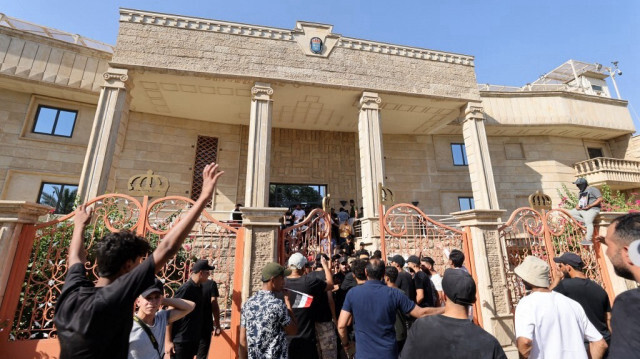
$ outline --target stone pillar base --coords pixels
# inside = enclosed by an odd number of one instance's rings
[[[262,288],[261,273],[263,268],[267,263],[277,261],[277,248],[278,236],[280,225],[279,221],[288,208],[268,208],[246,207],[241,209],[243,220],[242,224],[245,229],[243,268],[242,303],[244,303],[251,295]]]
[[[378,217],[367,217],[360,220],[362,234],[361,241],[367,243],[371,243],[373,244],[365,248],[371,252],[382,248],[381,247],[380,226],[380,222]],[[359,243],[355,243],[356,247],[358,247]]]

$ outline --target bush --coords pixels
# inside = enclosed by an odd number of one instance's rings
[[[600,189],[604,200],[603,201],[601,210],[604,212],[627,212],[631,210],[640,210],[640,199],[637,199],[638,193],[631,193],[631,196],[627,198],[625,194],[618,191],[613,192],[611,187],[604,183]],[[568,210],[576,207],[578,202],[577,191],[570,191],[564,183],[562,189],[558,189],[558,194],[561,199],[558,207],[563,208]]]

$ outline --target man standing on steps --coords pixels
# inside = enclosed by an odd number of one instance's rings
[[[573,183],[579,188],[578,201],[577,207],[569,211],[572,216],[578,221],[584,223],[587,231],[584,240],[580,244],[589,246],[593,244],[592,240],[594,229],[593,222],[595,218],[600,212],[601,206],[603,199],[601,192],[597,188],[589,186],[587,180],[584,178],[579,178]]]

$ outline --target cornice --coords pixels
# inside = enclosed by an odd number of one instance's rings
[[[295,30],[291,30],[223,21],[176,15],[159,13],[130,9],[120,9],[120,22],[160,26],[191,30],[211,32],[268,39],[295,42],[294,34]],[[470,66],[474,67],[474,60],[473,56],[398,45],[340,36],[337,47],[353,50],[391,55],[409,58]]]
[[[490,97],[513,98],[511,97],[562,97],[610,104],[615,105],[624,106],[628,106],[628,101],[624,100],[611,98],[568,91],[525,91],[513,92],[491,91],[486,91],[480,90],[479,92],[481,98]]]

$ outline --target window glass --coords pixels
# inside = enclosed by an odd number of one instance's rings
[[[59,214],[65,214],[70,213],[73,209],[77,193],[78,186],[71,184],[50,183],[44,182],[41,186],[38,203],[50,206],[54,208],[54,213]]]
[[[71,137],[77,116],[77,111],[68,110],[40,105],[38,108],[34,122],[33,132],[43,134],[66,137]]]
[[[474,200],[473,197],[458,197],[459,202],[459,206],[461,211],[473,209],[475,208]]]
[[[327,185],[293,184],[274,184],[270,184],[269,201],[269,207],[291,207],[300,204],[305,208],[318,208],[322,206],[322,200],[325,195],[326,197]]]
[[[597,158],[599,157],[603,157],[603,153],[602,148],[587,148],[588,152],[589,159]]]
[[[453,159],[453,164],[457,166],[466,166],[468,165],[466,152],[465,146],[466,145],[457,143],[453,143],[451,144],[451,148]]]

